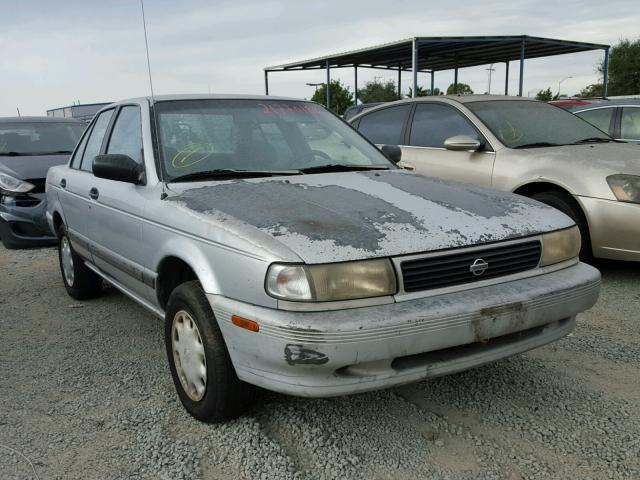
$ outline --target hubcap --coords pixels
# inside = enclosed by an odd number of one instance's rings
[[[62,265],[63,273],[65,280],[70,287],[73,286],[75,277],[74,272],[73,258],[72,256],[71,247],[67,237],[63,235],[61,242],[61,261]]]
[[[195,322],[188,312],[180,309],[173,318],[171,335],[174,364],[183,389],[192,401],[198,401],[202,399],[206,391],[207,379],[206,360],[204,346],[198,329]]]

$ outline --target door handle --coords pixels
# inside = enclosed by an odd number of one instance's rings
[[[59,185],[62,189],[66,188],[66,178],[65,180],[64,178],[60,180]]]
[[[90,199],[97,200],[99,196],[99,192],[97,188],[93,187],[89,192]]]
[[[407,170],[412,171],[416,168],[412,165],[408,164],[404,164],[402,167]]]

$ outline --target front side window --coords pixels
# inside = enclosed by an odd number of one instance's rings
[[[329,165],[358,166],[379,166],[394,168],[382,154],[351,128],[322,107],[309,102],[294,101],[222,100],[206,100],[159,101],[155,108],[164,176],[167,181],[186,175],[224,169],[260,171],[297,170]]]
[[[602,131],[609,134],[611,123],[612,118],[616,108],[599,108],[595,109],[576,113],[576,115],[588,122]]]
[[[640,140],[640,107],[625,107],[622,109],[621,124],[621,138],[629,140]]]
[[[592,125],[573,114],[565,110],[545,103],[525,100],[501,100],[499,101],[486,101],[470,102],[466,105],[491,131],[504,145],[510,148],[527,148],[575,144],[583,142],[611,141],[610,137]]]
[[[34,122],[28,123],[0,124],[0,155],[13,156],[27,156],[61,154],[70,154],[74,149],[84,130],[84,125],[77,123]]]
[[[380,145],[380,144],[399,145],[403,143],[402,132],[410,108],[409,104],[384,108],[380,110],[369,113],[361,118],[358,126],[358,130],[373,143]]]
[[[445,105],[431,104],[418,104],[415,111],[412,123],[409,145],[413,146],[444,148],[445,139],[457,135],[466,135],[474,138],[478,138],[477,132],[461,114],[453,108]]]
[[[93,160],[100,152],[104,136],[108,127],[113,110],[107,110],[109,111],[102,112],[95,121],[91,131],[89,135],[82,159],[81,169],[87,171],[92,171]]]
[[[127,155],[141,165],[143,160],[143,152],[141,122],[140,108],[136,106],[123,106],[119,112],[113,128],[107,149],[107,153]]]

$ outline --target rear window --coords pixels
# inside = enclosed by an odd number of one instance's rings
[[[83,124],[67,123],[51,123],[41,122],[31,124],[27,123],[5,124],[0,124],[0,155],[22,156],[52,154],[71,154],[85,127]]]

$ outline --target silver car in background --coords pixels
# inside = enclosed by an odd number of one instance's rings
[[[459,371],[532,349],[558,339],[573,331],[576,315],[596,303],[601,279],[598,270],[579,262],[580,235],[573,221],[559,211],[517,195],[415,175],[396,167],[379,150],[333,114],[311,102],[265,97],[211,96],[170,96],[122,101],[98,113],[73,154],[69,165],[51,168],[47,177],[50,225],[59,237],[59,256],[64,288],[75,299],[98,296],[104,279],[164,320],[168,362],[180,400],[194,418],[219,421],[240,414],[252,398],[252,385],[298,396],[323,397],[383,388]]]
[[[582,235],[581,259],[589,260],[591,256],[640,262],[640,148],[636,145],[616,142],[600,130],[583,120],[560,108],[530,99],[516,97],[481,95],[425,97],[386,104],[367,111],[354,118],[351,123],[372,142],[379,145],[400,145],[402,166],[419,174],[471,183],[528,196],[555,207],[572,217],[579,227]]]

